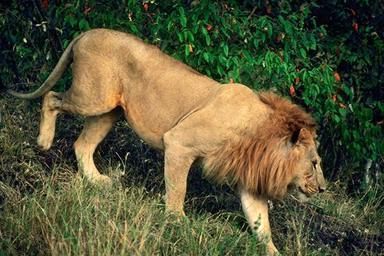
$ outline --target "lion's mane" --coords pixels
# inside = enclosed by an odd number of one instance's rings
[[[252,135],[245,135],[238,139],[232,139],[218,149],[208,154],[204,162],[205,175],[220,183],[226,182],[232,185],[238,184],[250,192],[272,198],[281,198],[286,194],[287,186],[292,180],[294,174],[295,166],[302,156],[299,151],[291,150],[301,128],[306,128],[314,135],[316,125],[312,117],[300,108],[289,101],[270,92],[262,92],[257,95],[263,103],[269,106],[272,111],[268,119],[257,127]],[[306,143],[304,140],[300,143]]]

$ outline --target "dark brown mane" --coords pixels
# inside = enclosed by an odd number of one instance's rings
[[[273,133],[277,133],[280,135],[284,134],[286,136],[291,135],[296,132],[302,128],[306,128],[314,132],[316,127],[316,123],[312,117],[298,106],[290,102],[290,101],[270,92],[263,92],[258,94],[260,100],[267,105],[274,111],[271,117],[274,119],[271,122],[276,122],[274,126]]]
[[[311,116],[296,105],[287,100],[269,92],[263,92],[258,94],[260,101],[269,106],[272,111],[270,117],[256,128],[253,135],[245,135],[238,139],[232,139],[216,151],[209,153],[204,160],[205,174],[220,183],[227,182],[233,185],[240,185],[252,193],[263,195],[272,198],[281,198],[286,194],[286,190],[294,175],[295,166],[302,157],[298,150],[292,150],[295,136],[303,127],[310,131],[312,137],[315,133],[316,123]]]

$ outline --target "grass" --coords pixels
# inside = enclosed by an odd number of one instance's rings
[[[230,255],[240,252],[244,255],[253,255],[258,242],[228,222],[233,216],[223,214],[213,215],[208,214],[194,215],[187,219],[178,219],[163,212],[164,207],[160,196],[148,196],[145,190],[141,187],[132,187],[124,189],[115,189],[108,191],[91,186],[81,178],[76,178],[67,184],[58,188],[49,182],[42,190],[26,198],[18,204],[8,208],[4,213],[1,224],[8,233],[8,237],[13,239],[3,239],[2,245],[7,254],[19,254],[18,247],[22,247],[32,254],[73,255],[218,255]]]
[[[38,103],[27,103],[4,96],[0,101],[0,255],[263,255],[263,246],[247,227],[237,198],[228,188],[213,186],[202,179],[197,169],[190,176],[186,206],[187,218],[180,219],[166,213],[162,196],[164,192],[161,154],[148,148],[129,131],[124,123],[119,123],[112,133],[100,147],[95,157],[97,165],[115,179],[115,186],[108,190],[91,185],[76,174],[72,145],[80,131],[81,119],[65,116],[59,118],[57,135],[53,149],[41,153],[34,144],[38,129]],[[333,182],[328,191],[308,204],[301,204],[290,198],[280,202],[273,202],[271,209],[271,221],[274,241],[283,255],[383,255],[384,247],[384,196],[381,189],[373,188],[357,198],[346,195],[342,182]]]

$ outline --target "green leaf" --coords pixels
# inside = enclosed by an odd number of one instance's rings
[[[211,39],[209,34],[205,27],[202,26],[201,30],[205,40],[207,46],[209,46],[211,42]]]
[[[178,8],[179,14],[179,16],[180,22],[183,28],[185,28],[187,24],[187,19],[185,13],[184,8],[180,7]]]
[[[184,41],[183,33],[178,32],[176,33],[178,38],[178,39],[180,43],[183,43]]]
[[[73,15],[69,15],[67,16],[66,16],[64,20],[68,23],[69,23],[70,27],[72,27],[72,28],[76,26],[76,20]]]
[[[83,31],[89,30],[90,28],[88,21],[85,19],[81,19],[79,23],[79,29]]]
[[[180,22],[182,27],[185,28],[187,24],[187,18],[184,16],[180,16]]]
[[[172,21],[169,21],[167,25],[167,29],[169,32],[173,30],[174,25]]]
[[[334,115],[333,118],[336,124],[339,124],[341,120],[339,116],[338,115]]]
[[[222,67],[223,66],[218,65],[217,67],[217,71],[220,76],[223,76],[224,75],[224,71]]]
[[[190,49],[188,44],[185,44],[184,50],[185,54],[186,57],[187,55],[187,58],[190,54]]]
[[[67,48],[67,47],[71,41],[66,39],[63,41],[63,47],[64,49]]]
[[[223,46],[223,50],[226,57],[228,57],[229,49],[227,44],[224,44]]]
[[[208,63],[210,63],[210,57],[208,53],[206,52],[204,52],[203,55],[204,60]]]
[[[345,119],[347,115],[347,113],[346,109],[342,108],[339,108],[338,113],[339,111],[340,116],[344,118],[342,119]]]
[[[189,42],[192,43],[195,41],[194,35],[193,35],[191,31],[186,31],[186,35],[188,39]]]
[[[278,17],[279,22],[284,26],[286,22],[282,16],[280,14]]]
[[[304,59],[308,58],[307,57],[307,55],[305,49],[301,48],[300,47],[300,51],[299,49],[301,57]]]

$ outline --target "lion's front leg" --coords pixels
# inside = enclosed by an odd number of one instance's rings
[[[253,230],[257,233],[259,238],[266,241],[268,255],[274,255],[278,253],[276,248],[272,241],[271,232],[268,214],[268,204],[267,199],[260,196],[256,196],[252,195],[246,191],[240,189],[240,196],[243,210],[249,224]]]
[[[164,175],[166,191],[166,209],[171,212],[184,216],[185,214],[183,208],[185,197],[187,185],[187,178],[190,168],[192,164],[195,159],[190,149],[182,145],[182,138],[177,138],[179,137],[172,133],[168,133],[164,136],[165,154],[165,158]]]

